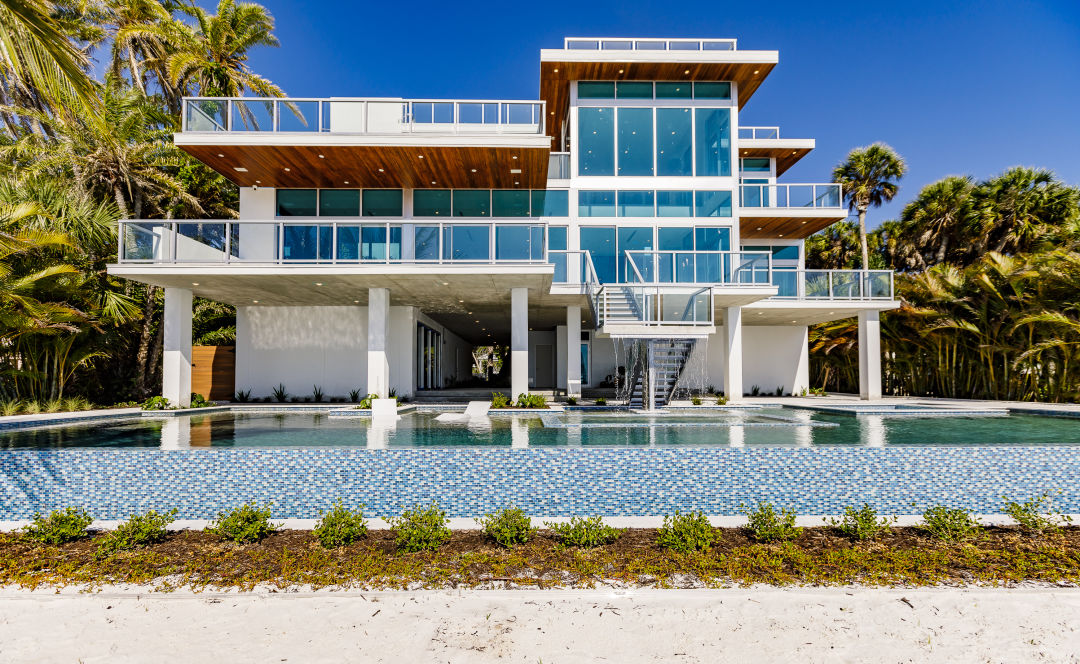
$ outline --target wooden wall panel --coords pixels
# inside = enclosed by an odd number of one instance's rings
[[[191,388],[193,393],[200,394],[208,400],[231,400],[234,394],[235,378],[235,346],[192,346],[192,365]]]

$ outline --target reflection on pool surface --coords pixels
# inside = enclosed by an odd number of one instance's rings
[[[896,417],[777,408],[758,409],[651,415],[585,412],[498,415],[466,425],[437,423],[436,413],[416,412],[403,415],[394,428],[372,428],[370,419],[330,417],[324,413],[283,413],[227,412],[167,418],[136,418],[0,432],[0,449],[82,448],[86,447],[209,448],[362,447],[380,449],[471,447],[725,447],[788,446],[1013,445],[1080,444],[1080,423],[1068,419],[1019,414],[997,417],[936,415]]]

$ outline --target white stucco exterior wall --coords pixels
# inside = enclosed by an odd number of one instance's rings
[[[803,326],[743,326],[743,391],[749,393],[756,384],[762,392],[772,394],[777,387],[783,387],[785,392],[797,394],[809,385],[809,369],[807,339],[807,327]],[[721,389],[724,383],[724,332],[722,327],[707,339],[708,384]]]

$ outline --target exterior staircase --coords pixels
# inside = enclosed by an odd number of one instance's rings
[[[652,362],[655,369],[655,383],[651,387],[654,406],[659,408],[668,404],[672,397],[677,384],[696,342],[696,339],[651,339],[643,341],[652,357]],[[633,383],[628,404],[632,408],[645,408],[644,390],[649,389],[647,384],[647,366],[632,377]]]
[[[606,319],[601,324],[637,323],[643,320],[642,303],[635,295],[635,291],[629,288],[606,289],[607,306]]]

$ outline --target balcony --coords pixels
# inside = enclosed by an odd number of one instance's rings
[[[847,217],[847,211],[843,204],[842,190],[840,184],[741,184],[740,189],[740,230],[742,239],[774,238],[801,239]]]
[[[182,132],[220,132],[322,133],[354,135],[438,134],[457,135],[486,134],[544,135],[544,101],[470,100],[466,101],[338,98],[187,98],[183,99]]]
[[[583,38],[564,38],[564,50],[643,51],[732,51],[737,50],[737,39],[658,39],[606,38],[587,37]]]
[[[775,160],[775,176],[781,176],[816,147],[815,139],[781,138],[779,126],[743,126],[738,128],[738,154],[740,158],[763,158]],[[747,178],[752,175],[746,173]]]
[[[775,140],[780,138],[779,126],[765,126],[761,127],[751,126],[740,126],[738,130],[738,138],[741,140]]]

